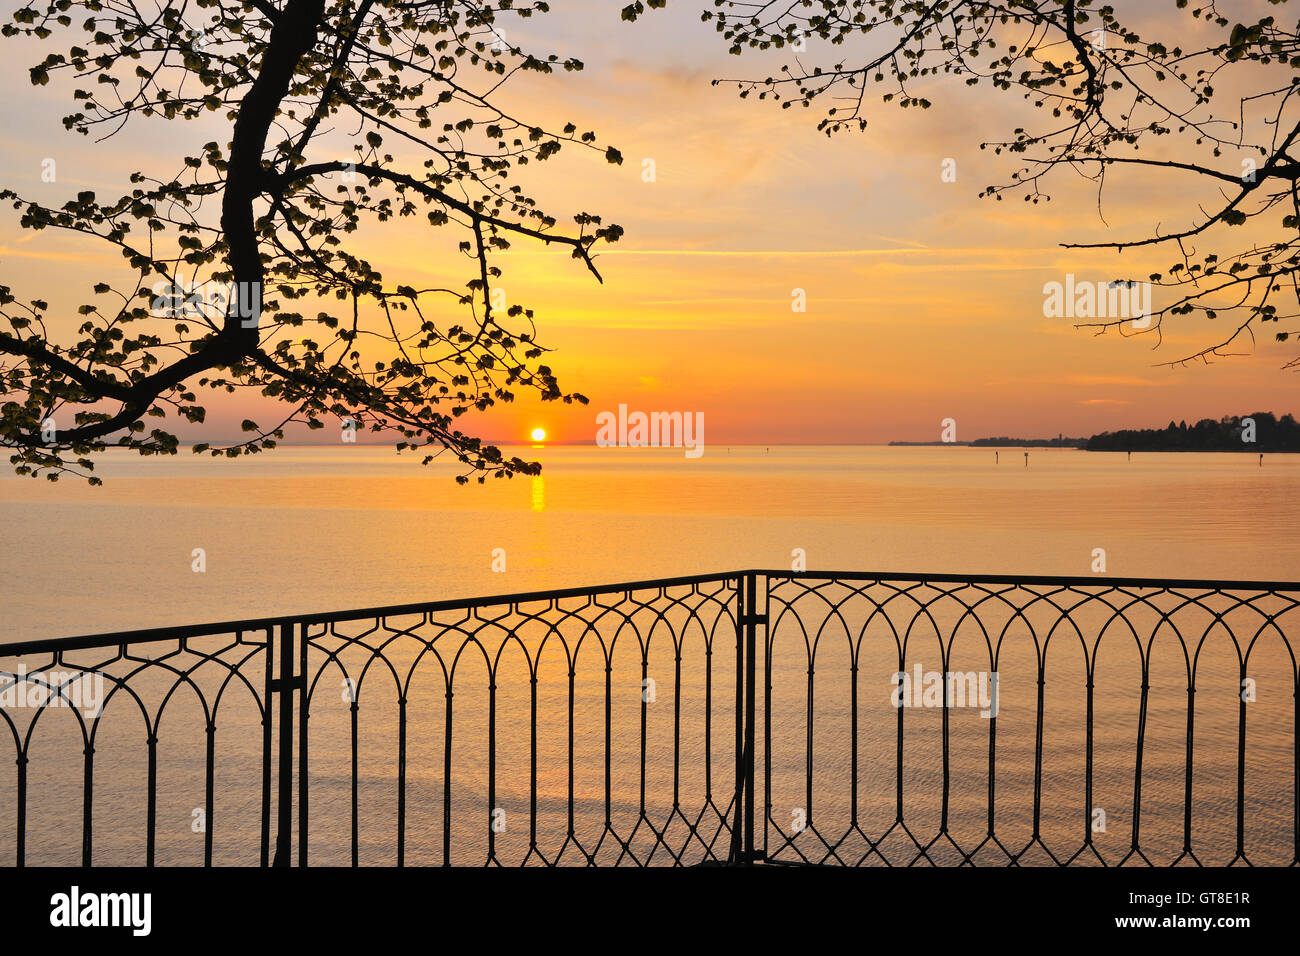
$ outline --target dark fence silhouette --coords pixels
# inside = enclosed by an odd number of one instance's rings
[[[740,571],[579,589],[10,644],[0,648],[0,708],[15,763],[0,779],[0,818],[14,821],[0,850],[18,864],[270,864],[715,865],[759,862],[839,865],[1296,864],[1300,839],[1297,693],[1300,677],[1291,641],[1300,585],[1279,583],[758,571]]]

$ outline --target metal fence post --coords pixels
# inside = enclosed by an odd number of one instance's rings
[[[757,859],[755,848],[755,778],[756,724],[756,632],[758,623],[766,623],[766,614],[759,614],[757,600],[757,573],[750,571],[746,578],[746,604],[747,616],[745,640],[745,720],[746,724],[745,745],[745,845],[744,862],[751,863]]]
[[[270,690],[279,695],[279,724],[277,804],[278,818],[274,860],[272,865],[278,867],[291,865],[291,853],[293,792],[293,743],[294,721],[293,713],[294,627],[290,622],[280,625],[279,654],[279,677],[271,681]]]
[[[757,613],[757,572],[749,571],[741,574],[738,581],[736,704],[736,785],[730,863],[751,863],[760,857],[755,848],[755,796],[756,690],[756,628],[759,623],[766,623],[766,615]]]
[[[744,851],[742,840],[743,824],[743,798],[745,781],[744,726],[744,682],[745,664],[744,659],[746,603],[746,574],[740,574],[736,580],[736,660],[735,683],[735,728],[734,751],[735,760],[731,831],[731,842],[727,863],[733,865],[741,862]]]
[[[309,805],[308,740],[308,725],[309,707],[307,677],[308,669],[308,625],[304,622],[299,625],[299,672],[294,684],[300,689],[298,715],[298,738],[299,742],[298,759],[298,865],[305,868],[308,864],[308,809]]]

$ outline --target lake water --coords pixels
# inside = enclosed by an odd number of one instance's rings
[[[763,567],[789,568],[797,550],[810,570],[1198,578],[1300,581],[1300,457],[1206,454],[1091,454],[1069,450],[990,449],[926,447],[711,447],[696,461],[673,449],[505,448],[544,461],[544,476],[459,487],[451,464],[426,468],[385,448],[284,448],[263,458],[142,460],[110,455],[100,468],[105,487],[0,478],[4,542],[2,641],[375,606]],[[607,762],[613,831],[625,837],[645,814],[681,836],[708,800],[729,800],[734,723],[735,639],[716,602],[704,602],[682,645],[623,642],[607,660],[576,651],[572,686],[564,657],[542,649],[545,631],[519,626],[519,655],[463,667],[456,688],[453,859],[481,857],[493,808],[512,821],[493,837],[502,860],[517,862],[528,854],[531,816],[544,846],[563,843],[570,792],[585,847],[600,841]],[[822,610],[822,647],[813,652],[792,617],[773,627],[771,716],[760,733],[759,770],[771,755],[770,837],[809,816],[814,829],[794,841],[813,857],[855,818],[873,841],[895,817],[897,711],[888,702],[898,651],[859,606],[844,635]],[[1112,823],[1093,837],[1110,863],[1123,856],[1129,840],[1142,657],[1107,637],[1095,663],[1094,808],[1082,805],[1086,672],[1083,654],[1048,659],[1041,826],[1054,848],[1080,842],[1091,810],[1104,808]],[[1256,862],[1285,862],[1293,854],[1295,669],[1275,634],[1266,634],[1248,670],[1261,689],[1249,719],[1248,850]],[[1202,862],[1228,862],[1235,828],[1238,651],[1220,634],[1197,661],[1195,831]],[[1143,841],[1169,862],[1181,847],[1188,661],[1155,621],[1143,772]],[[376,624],[373,619],[320,635],[313,651],[322,679],[312,698],[312,862],[348,862],[351,835],[349,705],[323,655]],[[408,693],[408,862],[440,862],[446,681],[429,660],[413,665],[421,645],[402,632],[384,655],[417,676]],[[1002,682],[997,738],[998,837],[1017,850],[1032,836],[1037,663],[1033,638],[1012,620],[998,666]],[[261,736],[254,709],[229,706],[218,723],[215,859],[247,862],[260,814]],[[202,710],[178,701],[159,730],[159,862],[202,859],[191,812],[203,804]],[[143,821],[143,735],[124,726],[96,741],[95,862],[139,862]],[[395,813],[396,693],[359,697],[358,840],[360,862],[392,862]],[[41,741],[33,752],[27,832],[30,862],[76,862],[80,854],[81,749]],[[974,712],[951,712],[951,831],[969,852],[986,827],[989,723]],[[923,845],[938,831],[942,710],[906,711],[905,820]],[[989,671],[990,662],[950,608],[934,613],[941,633],[959,633],[949,670]],[[912,640],[904,665],[942,666],[932,633]],[[1110,631],[1094,610],[1076,616],[1090,643]],[[0,780],[0,819],[13,819],[13,771]],[[643,707],[643,671],[657,681],[657,699]],[[853,833],[841,851],[856,860],[868,847]],[[849,721],[853,682],[858,681],[857,737]],[[853,752],[857,751],[857,806],[850,805]],[[539,809],[529,810],[530,775],[536,775]],[[673,815],[674,766],[684,814]],[[780,595],[808,605],[792,581]],[[816,783],[808,788],[804,774],[815,751]],[[495,727],[487,687],[496,682]],[[852,633],[862,641],[855,668]]]
[[[110,455],[99,467],[105,487],[0,477],[5,593],[0,632],[7,641],[141,627],[364,607],[758,567],[789,568],[794,548],[804,549],[808,569],[1090,575],[1094,548],[1105,549],[1107,573],[1121,576],[1300,580],[1300,476],[1300,457],[1214,454],[1110,454],[1047,450],[1000,450],[953,447],[709,447],[703,458],[687,460],[680,450],[574,447],[504,449],[507,454],[534,455],[545,464],[543,476],[457,487],[454,464],[426,467],[389,449],[352,446],[335,448],[285,448],[261,457],[228,461],[184,454],[159,461]],[[204,549],[206,572],[192,571],[194,549]],[[505,549],[505,572],[493,571],[493,549]]]

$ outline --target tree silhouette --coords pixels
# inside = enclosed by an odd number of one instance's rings
[[[1095,184],[1100,208],[1108,177],[1144,168],[1162,173],[1172,216],[1187,224],[1103,243],[1063,243],[1063,247],[1129,250],[1149,246],[1170,248],[1177,260],[1164,272],[1117,281],[1149,281],[1169,299],[1151,314],[1150,327],[1126,328],[1127,317],[1078,324],[1085,327],[1161,337],[1162,319],[1196,312],[1231,322],[1221,338],[1163,364],[1174,365],[1228,355],[1238,339],[1254,341],[1255,325],[1296,318],[1300,291],[1300,158],[1300,27],[1267,16],[1244,24],[1224,13],[1225,3],[1176,1],[1181,14],[1159,5],[1162,37],[1152,40],[1122,21],[1155,14],[1151,4],[1056,0],[800,0],[793,2],[719,0],[705,14],[738,55],[750,49],[796,51],[795,61],[768,78],[714,81],[738,84],[742,95],[777,100],[782,106],[826,104],[819,127],[828,134],[867,126],[867,91],[882,88],[882,100],[907,108],[932,106],[916,89],[943,78],[1004,92],[1016,91],[1045,117],[1040,129],[1017,128],[1004,140],[980,144],[1024,163],[1005,181],[980,192],[998,200],[1016,192],[1033,204],[1049,198],[1044,179],[1065,167]],[[1187,192],[1195,184],[1214,186],[1213,202],[1196,201]],[[825,66],[803,66],[815,47],[837,61]],[[637,3],[624,12],[632,19],[642,12]],[[1283,342],[1296,331],[1281,330],[1274,337]]]
[[[70,79],[77,111],[64,118],[65,128],[102,140],[148,118],[178,121],[223,117],[231,124],[228,143],[208,142],[196,156],[177,156],[175,175],[133,174],[131,192],[106,202],[85,191],[57,209],[0,190],[19,212],[24,229],[65,229],[119,249],[131,273],[127,283],[97,282],[75,334],[62,341],[48,331],[49,305],[0,285],[0,412],[0,436],[19,474],[86,474],[94,467],[89,455],[114,443],[144,454],[175,453],[179,443],[164,421],[146,431],[147,418],[205,421],[198,391],[252,389],[283,403],[283,418],[269,427],[245,420],[247,440],[219,448],[200,443],[194,450],[234,456],[272,448],[291,422],[321,429],[335,415],[348,427],[391,433],[399,449],[424,449],[426,463],[447,450],[465,466],[457,480],[538,473],[540,465],[510,457],[455,428],[460,415],[514,399],[515,389],[532,389],[544,400],[587,401],[562,392],[537,343],[531,309],[494,300],[499,257],[517,239],[565,248],[598,278],[592,246],[618,240],[622,228],[580,211],[567,231],[513,180],[517,167],[546,160],[570,142],[621,163],[621,156],[572,124],[550,131],[496,107],[502,87],[518,73],[581,70],[582,62],[524,50],[508,40],[507,22],[547,12],[544,2],[443,0],[43,0],[23,5],[1,32],[59,44],[29,72],[34,85]],[[363,257],[362,226],[423,215],[435,240],[449,231],[469,277],[462,288],[422,288],[388,281]]]
[[[1126,429],[1094,435],[1085,443],[1089,451],[1199,451],[1261,453],[1300,452],[1300,425],[1290,413],[1278,418],[1269,412],[1255,412],[1248,416],[1225,416],[1219,420],[1203,419],[1190,426],[1184,421],[1177,423],[1170,421],[1165,429]]]

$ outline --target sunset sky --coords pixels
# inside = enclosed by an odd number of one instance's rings
[[[500,263],[507,300],[531,305],[562,387],[589,395],[590,406],[544,405],[529,399],[464,422],[465,429],[499,441],[522,441],[536,425],[561,442],[591,442],[598,412],[619,407],[704,412],[710,443],[937,441],[942,418],[956,418],[959,437],[1087,435],[1103,430],[1266,410],[1296,411],[1294,374],[1280,370],[1294,349],[1261,336],[1250,356],[1180,370],[1153,367],[1217,340],[1223,331],[1202,320],[1167,325],[1159,351],[1152,336],[1099,338],[1043,314],[1043,284],[1071,274],[1092,281],[1147,273],[1174,261],[1169,251],[1145,257],[1074,253],[1057,243],[1146,234],[1154,224],[1180,225],[1193,205],[1177,179],[1107,192],[1102,223],[1094,189],[1068,173],[1057,178],[1050,205],[976,199],[985,184],[1004,180],[1014,165],[978,148],[982,140],[1003,137],[1029,117],[1018,97],[936,81],[925,88],[935,107],[923,112],[874,103],[870,129],[829,138],[815,130],[819,112],[738,99],[735,87],[709,85],[712,78],[766,75],[768,59],[727,56],[725,43],[699,17],[700,3],[675,2],[635,24],[619,23],[618,4],[564,0],[508,39],[584,60],[583,73],[524,78],[504,99],[516,112],[557,127],[570,120],[622,150],[621,167],[571,147],[525,180],[560,223],[583,208],[624,226],[625,238],[600,256],[603,286],[565,255],[520,241]],[[0,75],[10,93],[10,123],[0,134],[4,185],[56,206],[86,188],[105,196],[123,194],[134,169],[165,176],[178,166],[182,148],[230,135],[224,124],[133,123],[120,136],[98,145],[62,129],[73,85],[61,77],[34,89],[25,75],[35,58],[26,42],[7,41]],[[22,233],[8,207],[0,211],[0,278],[22,298],[44,297],[74,313],[95,281],[123,273],[115,252],[64,235]],[[366,235],[362,251],[392,284],[464,283],[469,273],[425,242],[426,231],[407,220]],[[258,407],[244,397],[221,405],[210,399],[209,436],[232,437]],[[59,163],[56,184],[39,180],[45,156]],[[956,159],[957,182],[941,182],[941,162]],[[790,310],[795,288],[806,290],[807,312]],[[656,182],[642,182],[643,160],[654,160]]]

